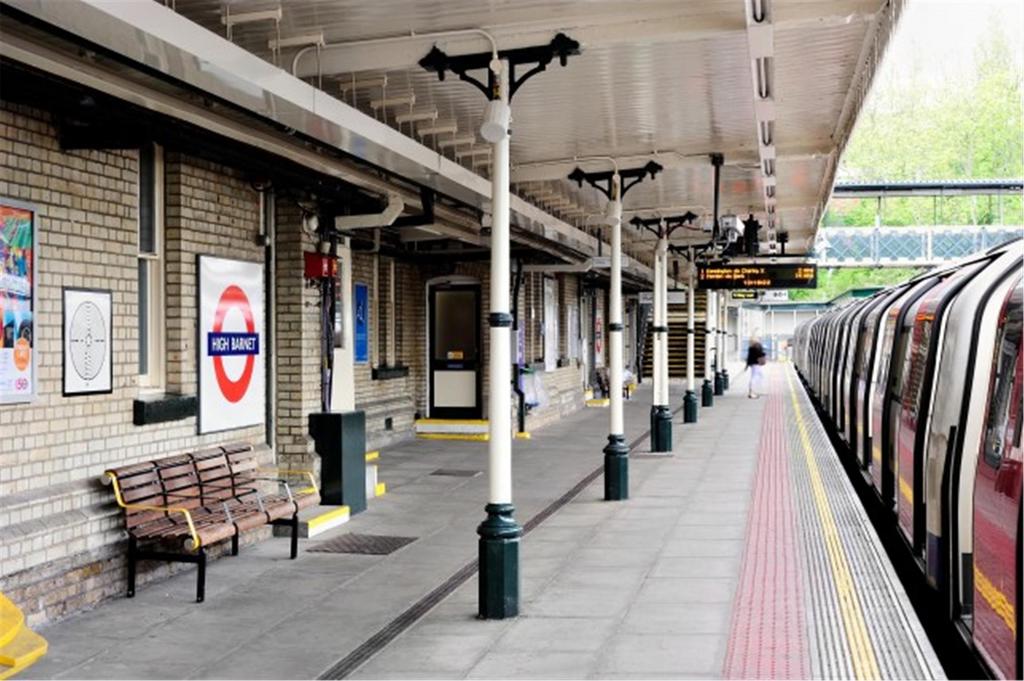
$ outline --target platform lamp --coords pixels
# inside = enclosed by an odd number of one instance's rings
[[[489,429],[488,452],[489,489],[485,520],[478,526],[479,573],[478,614],[481,619],[502,619],[519,615],[519,543],[522,531],[513,516],[511,455],[512,449],[511,391],[503,388],[512,382],[510,279],[510,145],[511,101],[516,92],[529,78],[544,71],[555,58],[565,67],[569,56],[579,54],[580,44],[559,32],[548,45],[499,51],[492,35],[477,31],[491,42],[491,52],[450,56],[436,46],[418,63],[426,70],[435,72],[441,81],[449,71],[478,89],[488,98],[479,135],[491,145],[491,233],[489,340],[489,374],[488,409]],[[525,63],[532,66],[517,78],[515,69]],[[472,74],[481,71],[486,72],[486,83]]]
[[[628,191],[648,177],[652,179],[664,168],[652,160],[643,166],[622,170],[612,157],[581,157],[576,160],[582,162],[598,161],[611,164],[612,170],[588,172],[577,166],[567,178],[582,187],[585,182],[608,198],[603,222],[610,228],[611,259],[608,326],[610,425],[607,445],[603,448],[604,460],[604,498],[608,501],[624,500],[629,496],[628,473],[628,446],[625,441],[623,414],[623,331],[621,278],[622,272],[622,199]]]

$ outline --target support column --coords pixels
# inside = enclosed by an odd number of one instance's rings
[[[721,329],[722,327],[721,359],[723,386],[723,391],[728,391],[730,386],[730,379],[728,371],[728,360],[730,356],[729,337],[729,305],[728,307],[729,295],[727,292],[722,292],[722,300]]]
[[[651,452],[670,452],[672,448],[671,415],[668,398],[667,279],[667,238],[661,235],[656,248],[654,262],[654,349],[654,390],[651,417]]]
[[[621,193],[621,179],[617,171],[613,176],[611,184],[611,203],[609,216],[611,224],[611,257],[609,318],[608,328],[610,411],[610,431],[604,453],[604,487],[606,501],[628,499],[628,450],[624,436],[623,407],[623,329],[621,283],[621,218],[622,214]]]
[[[713,397],[714,393],[713,384],[714,369],[715,339],[714,329],[715,299],[714,292],[709,290],[706,294],[705,337],[705,353],[704,380],[702,386],[702,407],[712,407],[714,403]]]
[[[715,327],[714,332],[716,352],[714,358],[714,396],[720,396],[724,394],[725,379],[723,374],[724,358],[723,328],[721,311],[722,307],[722,292],[714,291],[715,309]]]
[[[512,322],[510,311],[509,138],[507,134],[493,144],[492,175],[492,219],[490,272],[489,367],[488,415],[489,421],[488,463],[489,477],[489,502],[485,508],[487,517],[478,528],[479,546],[479,617],[486,619],[500,619],[519,615],[519,545],[521,529],[513,518],[511,457],[512,437],[510,384],[512,363],[510,330]],[[503,59],[497,79],[497,98],[507,106],[509,101],[508,61]]]
[[[687,296],[687,387],[684,399],[684,423],[696,423],[698,416],[697,400],[695,389],[695,303],[696,292],[692,261],[693,263],[692,248],[689,260],[691,261],[690,272],[688,279]]]

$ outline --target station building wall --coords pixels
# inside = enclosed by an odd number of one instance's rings
[[[147,426],[133,425],[133,403],[138,396],[138,152],[133,150],[61,151],[52,121],[48,113],[2,102],[0,116],[0,196],[36,205],[38,240],[35,323],[36,396],[30,404],[0,405],[0,588],[36,622],[54,619],[124,590],[123,525],[109,488],[99,482],[106,468],[227,441],[248,441],[262,448],[270,459],[263,426],[198,437],[195,417]],[[195,395],[195,254],[202,253],[262,261],[264,252],[253,239],[259,218],[259,195],[232,169],[168,152],[165,157],[166,391]],[[64,286],[103,288],[112,290],[113,330],[113,389],[110,394],[62,397],[62,290]],[[161,565],[139,576],[143,580],[169,571]]]
[[[48,112],[0,101],[0,197],[31,203],[38,208],[37,311],[35,319],[36,397],[30,404],[0,404],[0,589],[26,612],[31,624],[55,620],[123,592],[125,575],[123,522],[110,488],[100,482],[105,469],[226,442],[246,441],[283,466],[318,469],[319,462],[308,434],[308,414],[320,410],[320,382],[318,292],[304,280],[303,253],[314,248],[313,238],[303,228],[301,210],[292,198],[260,193],[239,170],[170,149],[163,150],[163,381],[155,390],[139,384],[139,152],[135,150],[62,150],[52,116]],[[159,399],[163,394],[196,396],[197,255],[202,254],[264,262],[270,252],[274,259],[274,280],[268,293],[268,329],[273,341],[266,379],[272,386],[272,433],[264,425],[199,436],[195,416],[141,426],[132,423],[136,399]],[[409,368],[401,378],[374,379],[371,363],[354,366],[355,406],[367,413],[367,448],[377,448],[412,435],[415,416],[427,414],[426,347],[427,324],[426,287],[430,279],[445,275],[473,276],[481,285],[481,366],[486,418],[489,266],[487,261],[427,264],[395,261],[395,365]],[[62,289],[65,285],[113,290],[113,391],[108,395],[62,397]],[[548,401],[530,412],[526,428],[536,429],[583,405],[582,357],[568,357],[566,306],[579,295],[579,276],[558,274],[559,354],[565,366],[540,373]],[[371,298],[370,344],[377,347],[380,363],[387,362],[389,259],[372,253],[351,253],[352,281],[372,287],[373,259],[380,257],[377,295]],[[518,304],[526,333],[527,360],[543,359],[543,276],[525,277]],[[155,563],[140,569],[140,585],[182,569],[180,564]],[[275,238],[269,252],[257,237],[265,212],[273,213]],[[257,541],[270,534],[267,527],[249,534],[242,543]]]

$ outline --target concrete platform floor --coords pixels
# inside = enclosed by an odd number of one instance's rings
[[[747,400],[746,377],[735,370],[732,391],[699,412],[699,423],[683,426],[681,411],[673,419],[674,456],[646,455],[646,439],[631,456],[631,498],[626,502],[604,503],[599,475],[572,500],[538,524],[523,538],[521,547],[522,615],[506,621],[477,621],[477,579],[473,576],[382,648],[343,669],[349,678],[710,678],[726,675],[782,677],[784,668],[751,666],[733,638],[757,646],[758,631],[776,632],[772,612],[747,601],[749,576],[762,573],[763,556],[752,574],[748,519],[768,447],[763,424],[792,420],[782,403],[794,395],[789,366],[774,366],[773,399]],[[142,589],[134,600],[120,599],[41,631],[50,640],[50,654],[25,675],[30,678],[310,678],[339,671],[338,662],[367,650],[366,641],[475,558],[476,535],[486,494],[486,445],[479,443],[412,441],[381,452],[381,474],[390,491],[344,527],[303,543],[303,549],[347,532],[416,536],[416,541],[386,557],[301,552],[297,561],[287,561],[286,539],[271,540],[210,567],[206,604],[192,603],[193,576],[190,572]],[[608,410],[587,408],[514,444],[515,500],[519,524],[526,523],[601,466]],[[627,443],[649,428],[650,384],[626,405]],[[810,617],[794,632],[779,626],[772,646],[815,637]],[[845,672],[826,669],[814,658],[797,667],[816,677],[846,677]],[[432,476],[440,468],[483,471],[476,477]],[[673,408],[681,406],[682,388],[672,386]],[[778,650],[765,650],[758,659],[771,665]],[[909,638],[923,638],[914,619]],[[818,446],[822,463],[835,453]]]

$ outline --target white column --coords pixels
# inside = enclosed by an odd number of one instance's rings
[[[695,323],[694,319],[695,315],[695,299],[696,295],[695,286],[695,279],[691,270],[688,280],[687,301],[687,390],[693,392],[695,389]]]
[[[720,322],[719,328],[721,341],[719,351],[721,354],[719,361],[720,370],[726,369],[726,362],[728,355],[728,321],[727,292],[721,292],[721,311],[719,316]]]
[[[712,359],[714,354],[715,340],[713,331],[714,325],[715,303],[715,296],[713,291],[709,290],[706,293],[705,337],[705,358],[704,375],[705,379],[713,378],[711,369],[712,365]]]
[[[490,326],[489,331],[489,380],[488,403],[489,433],[488,451],[489,471],[489,501],[493,504],[509,504],[512,500],[511,448],[512,442],[511,407],[511,326]],[[510,315],[509,150],[509,136],[493,145],[491,258],[490,267],[490,314]],[[500,76],[500,95],[503,102],[508,103],[508,62],[503,60]]]
[[[612,251],[611,258],[609,329],[610,370],[609,374],[610,392],[610,434],[624,436],[622,388],[623,384],[623,350],[621,276],[621,218],[622,214],[621,193],[621,180],[617,173],[613,176],[612,187],[613,214],[611,240]]]
[[[654,254],[653,303],[653,326],[656,330],[663,325],[661,300],[662,301],[663,291],[661,283],[663,273],[660,252],[660,240]],[[661,404],[662,363],[663,359],[661,351],[662,339],[662,334],[655,331],[653,335],[653,393],[652,397],[654,406]]]
[[[622,187],[620,178],[616,172],[611,181],[611,192],[612,208],[614,212],[611,227],[611,298],[608,307],[608,351],[611,355],[608,376],[608,388],[611,392],[611,419],[610,423],[612,435],[624,435],[626,430],[623,424],[623,242],[623,220]]]
[[[661,263],[661,324],[664,328],[668,329],[668,255],[668,239],[663,237],[659,241],[658,251]],[[662,336],[661,353],[662,351],[660,394],[658,404],[669,406],[669,368],[668,364],[669,346],[667,330]]]

